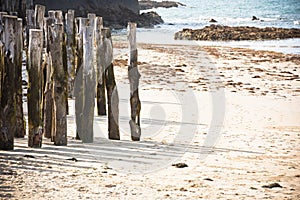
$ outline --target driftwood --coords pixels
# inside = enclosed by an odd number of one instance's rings
[[[50,26],[48,32],[50,40],[49,41],[50,52],[52,60],[52,64],[53,82],[53,100],[54,100],[52,117],[53,115],[53,125],[52,134],[53,140],[55,145],[67,145],[67,121],[66,116],[67,112],[66,108],[67,84],[67,68],[66,63],[64,63],[65,57],[65,53],[63,49],[65,48],[64,43],[64,33],[63,24],[55,24]]]
[[[101,55],[101,60],[102,60],[105,72],[105,80],[107,93],[107,97],[108,101],[107,100],[108,110],[108,138],[111,139],[118,140],[120,139],[119,126],[119,100],[118,93],[115,81],[113,66],[112,62],[113,60],[113,48],[111,34],[110,29],[104,28],[103,30],[102,28],[103,37]]]
[[[136,24],[134,23],[128,23],[128,37],[130,53],[130,56],[128,64],[128,74],[130,85],[130,94],[131,116],[131,120],[129,121],[131,132],[131,137],[133,141],[139,141],[140,139],[141,134],[140,121],[140,117],[141,103],[139,99],[139,93],[138,89],[140,76],[137,65],[137,56],[136,35]]]
[[[28,99],[28,147],[41,147],[42,143],[42,129],[41,116],[42,90],[41,80],[42,78],[42,60],[43,38],[43,32],[38,29],[31,29],[29,33],[28,59],[27,67],[28,73],[28,82],[29,80],[27,97]]]

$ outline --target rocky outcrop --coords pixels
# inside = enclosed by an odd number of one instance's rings
[[[166,8],[176,7],[181,6],[186,6],[183,4],[178,2],[172,1],[165,1],[159,2],[148,0],[142,0],[144,1],[139,1],[140,10],[145,10],[155,8],[161,7]]]
[[[184,29],[176,33],[175,34],[175,40],[198,40],[221,41],[226,41],[233,40],[237,41],[244,40],[262,40],[279,39],[296,38],[300,38],[300,29],[289,29],[269,27],[265,28],[250,27],[248,26],[233,27],[218,25],[212,25],[204,27],[203,29],[191,30],[193,29]]]
[[[94,13],[99,16],[102,16],[104,20],[104,25],[109,27],[118,29],[125,28],[128,22],[136,22],[139,27],[152,27],[155,25],[163,22],[159,16],[155,13],[139,14],[139,5],[138,0],[113,0],[115,1],[107,0],[50,0],[52,1],[44,0],[34,0],[34,4],[40,4],[45,5],[47,10],[55,10],[59,9],[65,12],[69,9],[75,10],[75,16],[81,16],[86,17],[88,13]]]
[[[164,22],[160,16],[155,12],[148,12],[146,13],[142,13],[137,21],[138,22],[138,26],[141,27],[148,27],[150,28],[154,26],[155,25],[164,23]]]

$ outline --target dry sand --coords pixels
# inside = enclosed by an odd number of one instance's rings
[[[45,138],[42,149],[28,149],[26,139],[15,139],[15,151],[8,152],[0,151],[0,198],[7,199],[281,199],[300,199],[300,102],[300,56],[238,48],[180,45],[139,44],[139,67],[141,75],[140,97],[142,102],[142,142],[130,142],[128,119],[128,98],[129,94],[127,75],[127,44],[120,41],[115,43],[115,71],[120,97],[120,113],[121,141],[107,141],[107,119],[103,117],[95,117],[95,132],[96,140],[94,144],[84,145],[73,139],[75,133],[74,116],[72,112],[68,119],[69,147],[56,147]],[[171,164],[184,163],[189,167],[179,168]],[[265,188],[273,183],[277,183],[282,187]],[[70,99],[71,111],[74,105]]]

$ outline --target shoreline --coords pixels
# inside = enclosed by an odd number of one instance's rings
[[[287,54],[291,54],[300,55],[300,44],[300,38],[285,39],[275,40],[253,41],[249,40],[241,41],[202,41],[180,40],[175,40],[174,37],[175,32],[170,31],[165,29],[157,28],[152,29],[138,28],[137,31],[137,43],[152,44],[179,45],[198,46],[227,47],[246,48],[254,50],[272,51],[275,52]],[[127,37],[125,32],[124,31],[119,31],[114,33],[113,35],[116,41],[124,41],[125,43]]]

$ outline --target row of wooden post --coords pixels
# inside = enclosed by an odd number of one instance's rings
[[[75,109],[77,132],[77,138],[85,142],[93,142],[93,127],[95,96],[97,97],[97,107],[98,115],[106,115],[106,95],[108,108],[108,138],[120,140],[119,125],[119,99],[113,69],[113,47],[110,29],[103,27],[102,17],[98,17],[90,13],[87,18],[76,18],[73,9],[67,12],[64,19],[62,11],[48,11],[48,17],[45,18],[45,7],[41,5],[36,5],[34,10],[26,10],[26,24],[24,36],[22,20],[16,17],[5,15],[8,13],[0,13],[0,26],[4,26],[0,35],[1,40],[0,45],[0,127],[0,149],[13,149],[13,143],[14,137],[25,137],[25,126],[22,103],[22,61],[23,43],[27,55],[26,63],[28,74],[28,90],[27,94],[28,114],[28,147],[41,147],[43,134],[46,138],[51,138],[55,145],[67,145],[67,129],[68,97],[75,97]],[[136,24],[128,23],[128,34],[130,53],[128,72],[130,83],[130,89],[131,117],[130,124],[132,140],[140,140],[140,102],[138,94],[138,87],[140,75],[137,68],[136,29]]]

